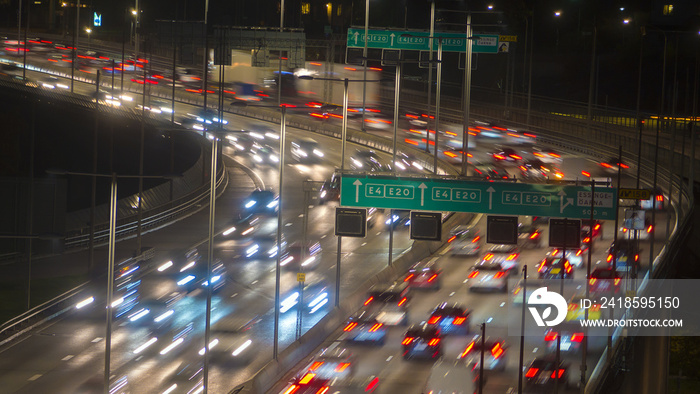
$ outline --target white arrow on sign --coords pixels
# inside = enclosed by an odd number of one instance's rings
[[[422,183],[418,186],[421,190],[421,204],[419,205],[423,206],[424,204],[424,192],[427,187],[429,187]]]
[[[390,44],[390,46],[394,47],[393,46],[393,42],[395,35],[393,32],[392,34],[390,34],[391,39]]]
[[[563,214],[563,210],[569,205],[573,205],[573,198],[566,198],[566,202],[564,201],[566,196],[566,193],[562,189],[558,194],[560,197],[560,214]]]
[[[355,203],[358,203],[359,201],[359,189],[362,184],[362,182],[358,179],[356,179],[353,183],[356,187],[356,198]]]
[[[356,32],[353,34],[354,38],[354,42],[355,40],[354,44],[357,45],[358,43],[358,38],[359,34],[360,33]]]
[[[493,187],[490,187],[486,190],[489,194],[489,210],[493,209],[492,208],[492,195],[495,190]]]

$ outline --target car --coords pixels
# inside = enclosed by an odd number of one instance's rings
[[[535,146],[532,151],[532,155],[535,159],[547,164],[560,164],[563,160],[560,153],[550,148],[541,146]]]
[[[467,279],[468,279],[469,292],[486,291],[494,291],[507,292],[508,288],[507,279],[509,275],[509,270],[500,263],[496,262],[480,262],[472,267]]]
[[[140,300],[136,306],[126,315],[130,323],[148,325],[152,330],[161,331],[166,331],[171,328],[175,317],[175,304],[185,296],[184,292],[176,291],[155,299]]]
[[[508,274],[513,270],[517,269],[519,265],[520,251],[519,245],[507,244],[497,244],[491,246],[482,258],[479,263],[487,264],[492,263],[499,263],[504,269],[509,271]]]
[[[410,211],[401,209],[394,209],[385,219],[385,225],[394,229],[408,229],[410,225]]]
[[[197,265],[192,269],[183,272],[176,282],[178,288],[185,292],[191,292],[197,289],[205,289],[208,285],[208,265],[202,263]],[[225,266],[219,261],[217,261],[212,264],[211,273],[212,291],[215,292],[223,287],[226,282],[226,273]]]
[[[597,268],[590,274],[588,286],[591,294],[609,294],[613,291],[617,295],[621,290],[622,275],[617,271],[613,271],[611,267],[609,268]]]
[[[387,130],[392,127],[393,122],[389,119],[377,111],[378,112],[373,112],[367,111],[365,117],[364,121],[366,126],[364,127],[379,130]]]
[[[396,152],[396,166],[397,170],[404,172],[411,173],[419,173],[424,170],[424,168],[416,157],[403,152]],[[391,169],[390,163],[387,167]]]
[[[172,107],[172,103],[161,100],[151,99],[149,104],[145,106],[145,109],[153,113],[158,114],[167,113],[165,114],[170,114],[173,112]],[[143,104],[139,103],[135,106],[139,110],[144,109]]]
[[[640,249],[637,242],[633,239],[619,239],[611,244],[607,251],[607,255],[606,262],[612,266],[613,260],[613,250],[616,250],[617,257],[615,266],[617,271],[629,271],[634,265],[639,270],[639,258],[641,250]]]
[[[652,194],[649,199],[640,201],[640,208],[644,210],[656,209],[657,210],[663,210],[665,206],[665,198],[663,193],[660,189],[652,190]]]
[[[255,339],[252,334],[257,325],[262,319],[258,316],[250,317],[237,314],[229,314],[221,317],[211,323],[211,339],[209,349],[210,349],[212,358],[225,363],[246,364],[257,355]],[[201,348],[199,354],[204,355],[206,349]]]
[[[460,225],[453,227],[450,233],[451,235],[448,241],[449,252],[454,256],[457,255],[467,255],[469,256],[478,255],[482,249],[483,241],[480,230],[473,226]]]
[[[595,293],[591,292],[592,296],[586,297],[585,293],[580,293],[576,294],[569,300],[568,305],[567,313],[564,324],[570,322],[576,324],[579,330],[581,327],[580,321],[586,319],[586,312],[588,312],[588,320],[599,320],[601,317],[601,306],[599,303],[591,301],[589,306],[587,300],[591,300],[592,297],[595,297]],[[583,307],[587,305],[587,309]]]
[[[273,147],[264,143],[255,142],[252,146],[249,151],[252,159],[256,164],[265,164],[275,166],[279,164],[279,160],[280,158],[274,147]]]
[[[294,242],[288,245],[287,246],[281,257],[280,265],[287,269],[291,269],[295,271],[304,270],[311,270],[317,267],[321,263],[322,249],[320,243],[315,241],[310,241],[304,245],[300,242]]]
[[[515,150],[511,148],[507,147],[496,147],[496,150],[491,153],[494,163],[505,164],[512,164],[519,165],[523,160],[523,156]]]
[[[468,335],[470,331],[470,318],[471,312],[462,305],[455,303],[440,303],[433,309],[427,322],[427,324],[439,328],[443,335],[449,335],[453,334],[458,335]]]
[[[70,84],[54,76],[48,75],[39,80],[39,86],[46,89],[70,89]]]
[[[208,125],[218,123],[220,123],[224,125],[228,124],[228,121],[224,119],[219,119],[219,115],[218,112],[210,109],[200,109],[191,114],[187,114],[194,116],[198,121]]]
[[[590,246],[592,241],[594,242],[603,238],[603,222],[598,220],[591,221],[590,219],[585,219],[581,221],[581,244],[580,249],[583,253],[588,250]]]
[[[372,172],[377,171],[383,171],[383,166],[380,161],[379,156],[372,150],[358,150],[350,157],[351,161],[350,166],[352,170],[359,171],[368,171]]]
[[[559,342],[559,348],[560,352],[575,353],[579,351],[581,347],[581,344],[584,338],[584,333],[581,326],[577,327],[573,326],[567,328],[559,326],[556,329],[550,328],[545,331],[544,339],[548,352],[556,352],[557,346],[557,342]],[[574,330],[578,329],[579,331],[572,331],[572,327]]]
[[[628,165],[621,161],[620,161],[618,157],[611,157],[606,160],[604,160],[599,163],[604,173],[608,175],[616,175],[620,170],[625,169],[629,169]]]
[[[377,320],[377,311],[373,312],[368,310],[363,309],[352,315],[348,320],[339,339],[342,340],[357,343],[370,343],[382,346],[384,345],[388,331],[386,326]]]
[[[271,189],[255,189],[244,202],[244,212],[247,214],[262,214],[275,216],[278,211],[279,203],[279,196],[274,193]]]
[[[510,179],[510,175],[507,170],[501,167],[492,165],[478,165],[473,167],[473,175],[480,178],[484,180],[490,180],[488,181],[503,179]]]
[[[539,159],[533,159],[525,161],[518,168],[521,170],[521,179],[537,182],[545,182],[551,179],[564,179],[564,174],[560,169],[550,164],[544,162]]]
[[[121,107],[122,103],[121,99],[117,96],[113,96],[110,92],[100,89],[99,91],[93,92],[90,95],[95,103],[106,105],[114,107]]]
[[[239,131],[228,133],[225,138],[227,142],[234,148],[234,154],[248,154],[252,148],[255,143],[257,143],[257,139],[244,131]]]
[[[427,324],[413,325],[405,332],[403,339],[401,343],[402,347],[402,354],[404,359],[410,359],[416,357],[434,359],[442,357],[442,337],[440,329],[435,326]]]
[[[320,189],[319,196],[319,205],[323,205],[327,202],[334,201],[339,201],[340,197],[340,187],[341,177],[339,173],[334,173],[329,180],[324,182]]]
[[[363,305],[366,309],[377,313],[376,316],[377,321],[383,324],[391,326],[396,325],[408,325],[409,317],[408,312],[408,308],[410,301],[410,286],[405,282],[396,282],[389,284],[378,284],[373,286],[368,292],[368,296]]]
[[[533,390],[538,392],[547,391],[554,389],[558,379],[562,389],[568,388],[568,365],[561,360],[557,366],[556,359],[552,354],[544,357],[534,359],[525,370],[525,384],[526,390]]]
[[[566,259],[560,257],[546,256],[537,266],[537,271],[540,279],[573,279],[574,273],[573,265]]]
[[[303,284],[301,295],[298,286],[294,286],[288,293],[280,297],[280,313],[285,313],[291,310],[297,310],[300,306],[302,310],[312,315],[329,303],[329,290],[324,280],[318,276],[312,276],[310,281],[307,275],[307,279]],[[300,295],[302,296],[300,300]]]
[[[566,249],[566,258],[573,266],[578,268],[583,266],[583,249]],[[562,254],[564,253],[564,249],[558,248],[553,248],[545,255],[557,258],[563,258]]]
[[[428,257],[410,267],[404,281],[409,284],[412,288],[425,288],[433,290],[439,290],[441,286],[441,279],[440,275],[441,271],[437,263],[438,257]]]
[[[533,248],[542,248],[544,244],[544,238],[542,232],[540,228],[534,225],[528,225],[520,223],[518,226],[518,244],[524,247]]]
[[[634,238],[645,241],[650,238],[654,228],[651,219],[644,214],[644,211],[635,211],[641,213],[642,219],[635,220],[631,219],[625,219],[622,226],[619,229],[619,233],[618,238],[627,238],[629,239]]]
[[[344,346],[343,342],[336,341],[321,350],[318,354],[314,356],[303,370],[303,374],[309,373],[313,373],[316,378],[334,380],[343,380],[353,378],[357,362],[356,358],[350,349]]]
[[[483,347],[481,335],[477,335],[472,338],[457,358],[465,360],[467,366],[476,371],[480,370],[481,360],[481,355],[482,347],[484,350],[484,371],[505,371],[507,364],[507,346],[504,340],[486,337],[483,341]]]
[[[305,137],[294,140],[291,143],[291,156],[297,161],[301,163],[317,163],[325,156],[317,141],[311,138]]]

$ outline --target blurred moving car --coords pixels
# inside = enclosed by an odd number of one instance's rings
[[[330,201],[339,201],[340,197],[340,183],[341,179],[340,174],[334,173],[329,180],[325,181],[321,187],[319,195],[319,205],[322,205]]]
[[[621,288],[622,275],[617,270],[613,271],[612,267],[607,268],[597,268],[591,273],[588,284],[590,293],[594,295],[599,295],[612,292],[616,294],[620,292]]]
[[[561,327],[551,328],[547,329],[544,336],[544,340],[549,352],[556,352],[557,347],[557,343],[559,340],[559,350],[562,352],[575,353],[579,351],[581,347],[581,343],[584,338],[584,333],[581,327],[577,327],[578,331],[574,332],[571,328],[576,329],[575,326],[567,327],[562,325]]]
[[[319,242],[309,241],[304,245],[300,242],[295,242],[288,245],[287,246],[281,257],[280,265],[285,268],[296,271],[303,270],[311,270],[317,267],[321,263],[322,249]]]
[[[647,200],[640,200],[640,208],[644,210],[656,209],[657,210],[663,210],[665,206],[665,200],[663,192],[659,189],[655,189],[657,190],[652,190],[652,196]]]
[[[274,193],[271,189],[255,189],[245,201],[244,206],[244,212],[248,214],[259,214],[274,215],[277,213],[279,204],[279,196]]]
[[[412,325],[405,333],[402,341],[403,355],[403,359],[410,359],[416,357],[433,359],[442,357],[442,346],[441,342],[442,336],[440,330],[435,326],[427,324],[421,325]]]
[[[573,279],[574,272],[573,267],[567,259],[563,259],[559,257],[547,256],[537,265],[537,271],[540,279]]]
[[[439,328],[443,335],[448,335],[452,334],[457,335],[468,335],[470,331],[470,318],[471,312],[462,305],[455,303],[450,304],[442,303],[436,306],[431,313],[429,318],[426,324]]]
[[[473,226],[461,225],[457,225],[451,231],[451,235],[448,240],[449,250],[453,256],[456,255],[477,255],[480,253],[483,242],[479,229]]]
[[[413,288],[426,288],[434,290],[439,290],[441,286],[440,270],[437,263],[438,257],[428,257],[418,263],[414,264],[409,270],[404,280],[407,283]]]
[[[363,305],[371,312],[376,312],[376,318],[378,322],[387,325],[407,325],[409,320],[408,311],[408,306],[410,299],[410,286],[404,282],[395,282],[391,284],[379,284],[372,287],[368,293],[368,297]]]
[[[573,266],[578,268],[583,266],[583,250],[579,249],[575,249],[573,250],[567,249],[565,255],[566,253],[566,258]],[[560,248],[554,248],[545,255],[557,258],[562,258],[563,256],[564,250]]]
[[[542,248],[544,244],[544,238],[542,232],[540,228],[534,225],[530,224],[529,225],[520,223],[518,226],[518,244],[524,247],[533,248]]]
[[[520,249],[517,245],[505,244],[497,244],[491,246],[487,252],[482,258],[480,262],[485,264],[496,263],[500,264],[505,270],[512,270],[517,269],[519,265]]]
[[[311,138],[304,137],[292,141],[291,146],[291,156],[297,161],[301,163],[318,163],[324,156],[323,150],[321,150],[317,141]]]
[[[342,342],[337,341],[324,348],[315,356],[311,360],[304,369],[304,374],[309,373],[313,373],[316,378],[333,380],[342,379],[348,379],[353,377],[355,373],[356,363],[356,359],[351,350],[344,346]]]
[[[641,251],[638,246],[638,243],[633,239],[619,239],[615,242],[611,243],[610,247],[608,248],[606,262],[612,266],[613,254],[613,250],[616,250],[616,270],[621,271],[629,271],[634,265],[639,270],[639,256]]]
[[[385,342],[387,334],[387,327],[376,319],[377,311],[373,312],[366,310],[361,310],[349,318],[339,339],[346,341],[358,343],[370,343],[383,346]]]
[[[247,364],[256,354],[254,338],[251,331],[262,319],[257,316],[251,318],[235,314],[231,314],[222,317],[212,323],[211,328],[211,338],[213,338],[209,346],[212,358],[218,361],[226,363]],[[206,349],[202,348],[198,354],[204,355]]]
[[[484,354],[484,371],[505,371],[507,364],[507,347],[504,340],[486,337],[483,344]],[[480,335],[475,335],[458,357],[465,360],[467,366],[473,370],[478,371],[480,367],[480,363],[482,347],[482,339]]]
[[[558,379],[562,390],[568,388],[568,365],[560,361],[559,365],[556,365],[555,358],[550,355],[540,358],[535,358],[530,364],[525,371],[525,385],[527,390],[536,390],[539,392],[553,390]]]
[[[607,175],[616,175],[622,169],[629,169],[628,165],[621,161],[616,157],[612,157],[599,163],[603,171]]]
[[[265,164],[274,166],[278,165],[280,159],[279,155],[273,147],[264,143],[257,142],[252,145],[249,152],[253,160],[257,164]]]
[[[372,150],[357,150],[351,157],[351,161],[350,166],[352,170],[359,171],[383,171],[383,166],[380,161],[379,156]]]
[[[499,147],[497,145],[491,155],[495,163],[504,164],[514,164],[518,165],[522,162],[523,158],[517,151],[511,148],[507,147]]]
[[[540,182],[544,182],[550,179],[564,179],[564,174],[559,168],[555,167],[551,164],[545,163],[539,159],[532,159],[526,161],[519,166],[521,173],[521,178],[525,180]]]
[[[508,288],[507,279],[509,275],[509,270],[503,267],[501,263],[493,262],[481,262],[472,267],[467,279],[468,279],[469,292],[486,291],[494,291],[507,292]]]
[[[560,164],[563,160],[560,153],[550,148],[542,146],[534,146],[533,149],[532,154],[535,159],[547,164]]]
[[[395,209],[389,211],[389,215],[385,218],[385,225],[394,229],[399,229],[403,228],[407,229],[410,225],[410,211],[401,209]]]

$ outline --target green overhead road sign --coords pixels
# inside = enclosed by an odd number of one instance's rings
[[[587,219],[591,218],[591,187],[587,186],[488,182],[445,179],[422,179],[385,176],[364,176],[343,175],[341,179],[341,192],[340,205],[347,207],[375,207],[379,208],[436,211],[471,212],[504,215],[527,215]],[[617,210],[617,190],[613,188],[595,188],[595,207],[592,218],[600,220],[614,220]]]
[[[429,50],[429,39],[430,35],[428,32],[407,30],[402,31],[388,30],[368,30],[369,39],[367,44],[368,48],[412,50],[425,51]],[[433,37],[442,37],[442,48],[444,52],[466,52],[465,33],[449,33],[435,32]],[[498,53],[499,35],[495,34],[475,34],[478,38],[472,39],[472,53]],[[365,38],[364,29],[359,29],[349,28],[347,38],[347,47],[360,48],[364,48],[365,42]],[[438,38],[433,38],[433,50],[438,50]]]

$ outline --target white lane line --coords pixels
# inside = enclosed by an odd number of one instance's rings
[[[365,242],[361,244],[361,246],[365,246],[368,244]]]
[[[258,280],[253,280],[255,281],[251,282],[251,285],[254,285],[258,283]]]
[[[64,361],[67,361],[74,357],[74,355],[68,355],[66,356],[60,360]]]
[[[42,374],[36,374],[34,375],[27,380],[32,381],[36,380],[42,376]]]
[[[97,337],[90,342],[95,343],[102,341],[101,340],[104,338],[100,337]]]
[[[456,293],[457,292],[451,292],[449,295],[449,297],[453,297]]]
[[[539,350],[538,349],[537,347],[533,349],[533,353],[535,353]]]
[[[393,356],[389,356],[386,360],[386,362],[388,362],[392,360],[393,358]]]
[[[233,298],[237,296],[238,294],[239,293],[234,293],[234,294],[229,297],[232,298]]]

